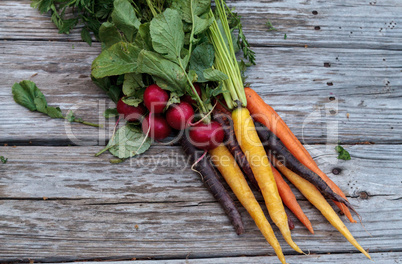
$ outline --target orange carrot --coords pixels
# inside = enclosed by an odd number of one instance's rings
[[[286,147],[301,163],[321,177],[334,192],[343,198],[347,200],[346,196],[336,184],[324,173],[319,168],[308,152],[292,132],[283,120],[279,116],[273,108],[266,104],[262,98],[253,90],[250,88],[245,88],[245,91],[247,99],[247,107],[253,117],[253,119],[265,125],[269,129],[283,142]],[[356,222],[353,218],[348,208],[344,205],[336,201],[335,203],[347,217],[352,222]]]
[[[296,199],[296,198],[288,184],[285,182],[281,175],[271,164],[272,171],[278,188],[278,190],[283,202],[303,224],[313,235],[314,231],[310,221],[309,220],[302,210]]]

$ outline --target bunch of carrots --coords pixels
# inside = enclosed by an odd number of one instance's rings
[[[314,233],[312,225],[298,203],[288,184],[284,180],[278,170],[293,184],[352,245],[369,258],[371,257],[357,242],[325,198],[331,199],[347,217],[352,222],[356,222],[351,215],[351,211],[355,211],[340,188],[321,171],[308,152],[273,108],[266,104],[258,94],[250,88],[244,88],[239,68],[233,48],[230,44],[225,46],[225,38],[228,43],[232,43],[231,34],[225,12],[225,4],[221,1],[215,1],[218,14],[224,34],[216,22],[212,24],[208,32],[208,36],[215,49],[215,62],[214,67],[230,77],[223,82],[224,93],[223,94],[224,102],[217,101],[212,114],[215,121],[208,122],[218,122],[225,133],[225,139],[224,143],[212,135],[210,140],[215,140],[214,144],[210,144],[206,146],[197,146],[197,140],[193,140],[191,132],[181,138],[181,144],[186,154],[192,158],[193,166],[203,177],[206,184],[223,207],[239,235],[245,230],[239,213],[219,182],[217,174],[211,164],[216,167],[240,202],[248,212],[263,235],[274,250],[282,263],[286,263],[281,247],[261,207],[257,201],[246,179],[258,190],[262,193],[270,218],[279,229],[286,242],[297,252],[304,253],[292,239],[284,204],[288,207],[310,232]],[[207,151],[209,155],[198,156],[197,147]]]

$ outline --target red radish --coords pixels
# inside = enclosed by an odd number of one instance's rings
[[[181,102],[181,103],[170,106],[166,113],[166,119],[169,125],[173,128],[179,130],[181,130],[189,126],[189,124],[191,121],[194,115],[194,111],[191,105],[187,102]]]
[[[142,125],[142,130],[144,134],[147,134],[150,125],[149,137],[150,137],[156,140],[162,140],[169,136],[171,129],[168,124],[166,120],[160,115],[156,115],[150,114],[143,120]]]
[[[183,101],[188,103],[192,105],[196,105],[197,103],[196,101],[192,99],[190,95],[185,95],[180,98],[182,102],[183,102]],[[201,97],[201,89],[199,85],[200,84],[195,83],[193,84],[195,89],[196,89],[198,95]]]
[[[208,124],[202,123],[202,122],[190,128],[189,136],[192,144],[198,148],[205,150],[209,150],[213,149],[223,142],[224,138],[224,131],[219,123],[215,121]]]
[[[155,114],[162,113],[169,99],[169,94],[164,90],[157,85],[153,84],[149,86],[145,89],[144,96],[144,103],[147,108],[150,112]]]
[[[123,102],[122,98],[118,101],[117,105],[117,109],[118,113],[123,115],[125,120],[129,121],[130,122],[140,121],[141,117],[146,113],[146,108],[141,104],[137,106],[139,107],[130,106]]]

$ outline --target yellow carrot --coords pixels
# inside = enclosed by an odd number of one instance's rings
[[[227,148],[222,144],[210,151],[211,159],[222,175],[240,202],[250,215],[265,238],[275,251],[281,263],[285,264],[286,262],[280,245],[273,231],[273,230],[265,216],[263,211],[254,196],[240,168]]]
[[[250,165],[264,198],[270,217],[281,232],[286,242],[295,250],[300,253],[303,253],[299,247],[293,242],[288,224],[287,216],[281,199],[279,195],[277,187],[267,155],[255,129],[254,124],[249,112],[246,108],[239,107],[232,112],[232,116],[236,138]]]
[[[275,165],[289,181],[293,183],[308,200],[313,204],[332,225],[354,246],[368,258],[371,259],[370,255],[361,247],[336,213],[314,185],[309,182],[287,168],[280,162],[270,155],[270,159]]]

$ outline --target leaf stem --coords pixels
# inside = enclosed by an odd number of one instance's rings
[[[194,19],[193,5],[193,1],[191,0],[190,1],[190,8],[192,24],[192,27],[190,35],[189,53],[188,57],[189,55],[188,62],[190,59],[192,51],[192,47],[194,39],[194,32],[195,28],[194,23],[195,22]]]
[[[89,126],[103,128],[103,125],[96,124],[84,121],[78,119],[74,119],[74,122],[81,123]]]
[[[207,110],[203,102],[199,96],[194,86],[187,73],[182,64],[181,60],[179,60],[179,65],[183,71],[185,75],[187,80],[191,87],[194,95],[195,95],[196,99],[197,100],[200,107],[201,107],[201,111],[203,115],[206,115],[208,111]],[[209,119],[211,118],[209,117],[205,119],[208,124],[211,120]]]
[[[158,15],[158,14],[155,9],[151,1],[152,0],[147,0],[147,3],[150,9],[152,14],[154,17]]]
[[[110,138],[109,142],[112,142],[115,136],[117,127],[120,121],[120,117],[121,119],[120,115],[115,125],[111,139]],[[114,144],[116,145],[106,146],[104,149],[94,155],[97,157],[106,151],[113,147],[117,145],[118,144]]]
[[[101,155],[103,153],[115,146],[117,145],[110,145],[112,146],[108,146],[103,149],[97,153],[96,152],[95,157],[97,157]]]

